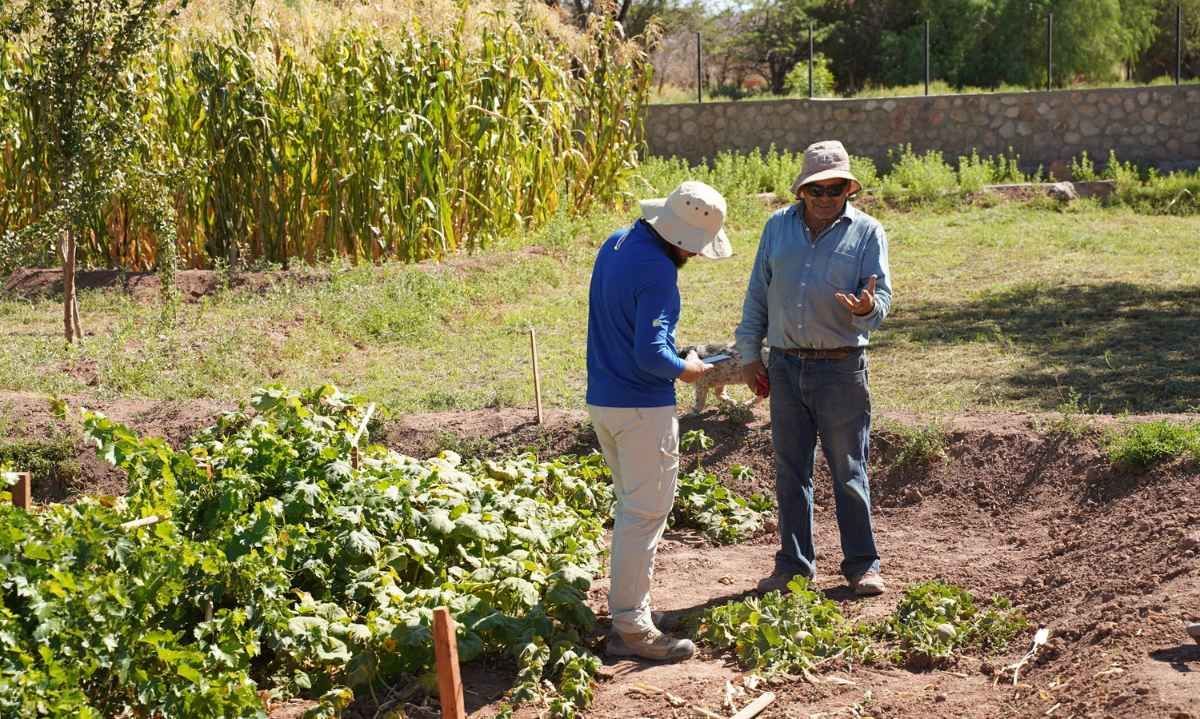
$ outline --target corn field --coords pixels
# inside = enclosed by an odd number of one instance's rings
[[[617,198],[642,146],[639,111],[649,92],[649,67],[642,56],[602,22],[588,31],[587,42],[571,46],[548,33],[518,31],[515,24],[467,32],[462,23],[450,35],[435,35],[416,27],[393,37],[363,27],[334,29],[304,54],[289,44],[283,32],[251,20],[218,36],[177,34],[133,72],[142,123],[130,159],[161,179],[176,214],[178,259],[181,267],[246,266],[326,261],[338,257],[351,261],[418,260],[486,246],[492,239],[538,225],[561,208],[577,211]],[[52,247],[28,246],[19,232],[51,207],[52,169],[38,131],[49,102],[28,88],[40,60],[13,43],[0,48],[0,234],[4,267],[57,264]],[[152,218],[142,217],[129,198],[117,197],[79,240],[80,264],[142,270],[154,267],[159,247]]]

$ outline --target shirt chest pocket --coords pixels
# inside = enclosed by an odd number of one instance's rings
[[[834,252],[830,257],[825,274],[825,282],[837,290],[852,293],[857,290],[858,280],[858,258]]]

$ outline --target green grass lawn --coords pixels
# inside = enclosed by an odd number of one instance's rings
[[[629,210],[556,221],[535,235],[533,249],[498,248],[495,253],[436,266],[363,267],[336,271],[328,284],[284,287],[264,296],[229,291],[183,307],[175,327],[160,326],[157,303],[136,303],[117,291],[84,292],[80,299],[84,328],[94,333],[76,348],[61,340],[61,308],[56,301],[0,300],[0,389],[103,398],[118,397],[243,399],[254,387],[273,382],[299,386],[330,382],[368,396],[394,412],[532,405],[527,327],[537,328],[544,400],[549,407],[578,408],[583,406],[587,287],[594,247],[635,212]],[[872,339],[871,372],[876,408],[907,411],[1046,410],[1068,405],[1101,412],[1193,411],[1200,392],[1200,360],[1193,344],[1200,296],[1200,218],[1147,216],[1081,203],[1066,212],[1017,204],[944,211],[878,212],[889,234],[895,288],[894,313]],[[762,225],[771,210],[739,200],[731,218],[736,257],[724,262],[693,261],[680,273],[684,308],[678,340],[683,344],[729,340],[740,317],[742,296]]]

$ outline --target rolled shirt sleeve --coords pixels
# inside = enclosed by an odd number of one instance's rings
[[[852,321],[857,330],[869,332],[878,328],[886,318],[890,310],[892,298],[891,277],[888,258],[888,246],[886,234],[882,226],[877,225],[866,241],[861,266],[858,290],[860,292],[866,287],[870,277],[876,275],[876,285],[875,306],[870,314],[859,316],[852,316]]]
[[[742,311],[742,318],[735,332],[735,343],[743,365],[749,364],[762,356],[758,350],[767,334],[768,322],[767,286],[770,281],[770,268],[768,260],[770,254],[767,228],[764,227],[744,299]]]

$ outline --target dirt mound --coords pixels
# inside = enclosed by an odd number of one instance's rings
[[[943,419],[939,447],[914,459],[907,449],[920,418],[885,416],[873,436],[871,466],[878,539],[890,592],[876,599],[856,600],[837,573],[838,541],[829,476],[819,456],[815,486],[819,574],[815,584],[850,617],[872,621],[892,611],[904,586],[935,577],[965,587],[980,598],[1007,596],[1036,623],[1051,628],[1051,641],[1013,684],[1009,665],[1023,654],[1032,636],[1024,636],[1002,657],[967,656],[946,670],[918,673],[888,667],[859,667],[774,686],[779,699],[760,716],[993,717],[1059,716],[1200,719],[1200,649],[1185,634],[1183,622],[1200,620],[1200,473],[1194,465],[1179,462],[1139,473],[1113,468],[1102,450],[1103,436],[1093,428],[1112,420],[1088,418],[1091,429],[1030,415],[982,414]],[[487,410],[470,412],[415,414],[389,419],[374,439],[417,457],[448,448],[472,454],[534,451],[543,456],[590,451],[596,446],[583,412],[553,411],[540,427],[529,410]],[[744,596],[771,567],[776,538],[769,532],[737,546],[715,547],[669,531],[662,545],[653,582],[655,605],[675,621],[713,604]],[[692,705],[719,711],[726,680],[738,684],[742,673],[724,657],[707,654],[681,665],[661,666],[625,661],[607,663],[588,717],[695,717]],[[770,427],[762,407],[748,424],[731,423],[715,413],[681,419],[681,431],[701,429],[715,441],[708,451],[685,454],[685,469],[701,467],[728,478],[735,463],[753,470],[734,485],[739,491],[774,493]],[[138,430],[163,435],[176,444],[230,406],[205,402],[124,401],[93,405]],[[468,702],[482,716],[493,716],[514,675],[512,665],[502,662],[472,664],[464,670]],[[28,437],[64,431],[43,399],[29,395],[0,395],[13,434]],[[92,463],[84,469],[91,491],[119,491],[121,480]],[[603,623],[593,639],[601,648],[607,580],[600,578],[590,598]],[[685,702],[675,707],[664,696],[635,691],[639,681],[663,688]],[[374,709],[361,704],[347,716],[370,716]],[[92,452],[79,442],[80,462]],[[516,714],[536,717],[536,707]]]
[[[283,283],[298,284],[311,284],[327,281],[328,272],[312,271],[277,271],[226,273],[212,270],[182,270],[176,273],[176,285],[183,300],[193,302],[222,290],[233,289],[264,293]],[[76,275],[77,288],[81,290],[98,289],[121,290],[140,302],[159,298],[161,284],[157,272],[126,272],[118,270],[81,270]],[[60,269],[23,268],[13,272],[5,283],[3,290],[5,294],[26,299],[62,297],[62,274]]]

